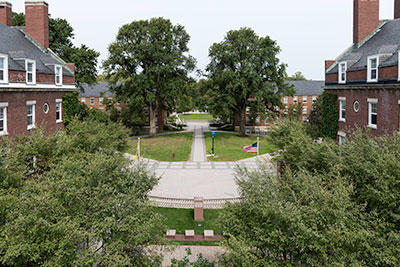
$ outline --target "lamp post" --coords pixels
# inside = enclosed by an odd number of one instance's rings
[[[215,132],[213,131],[211,132],[212,136],[212,155],[214,156],[215,155],[214,140],[215,136]]]

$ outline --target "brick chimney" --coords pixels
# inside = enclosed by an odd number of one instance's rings
[[[0,24],[2,24],[8,26],[12,26],[12,4],[8,2],[2,1],[0,3]]]
[[[354,18],[353,41],[354,43],[358,43],[366,37],[376,29],[379,25],[379,0],[354,0]]]
[[[29,1],[25,1],[25,8],[26,24],[25,28],[27,33],[32,36],[35,40],[45,48],[49,48],[49,27],[48,10],[48,6],[47,2],[39,0],[31,0]]]
[[[394,19],[399,19],[400,17],[400,0],[395,0],[394,15]]]

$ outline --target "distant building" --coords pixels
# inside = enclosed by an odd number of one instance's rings
[[[296,92],[294,96],[282,96],[281,99],[282,105],[285,107],[280,112],[284,114],[288,112],[290,105],[296,105],[300,103],[302,104],[301,117],[303,121],[307,121],[309,115],[312,109],[312,106],[317,100],[323,91],[324,81],[287,81],[287,83],[294,86]],[[246,131],[256,133],[262,133],[266,131],[269,126],[273,125],[276,122],[269,117],[268,116],[265,120],[261,119],[261,116],[252,121],[251,116],[249,108],[246,112]],[[239,113],[235,115],[234,123],[235,131],[239,131],[240,125],[240,120]],[[268,113],[267,109],[265,113]]]
[[[341,144],[346,140],[347,131],[356,126],[369,128],[374,136],[378,136],[400,130],[400,70],[399,66],[400,46],[400,0],[395,0],[395,15],[394,20],[379,21],[379,0],[354,0],[354,22],[353,45],[339,56],[336,60],[325,62],[326,78],[325,89],[337,95],[338,99],[338,119],[339,129],[337,138]]]
[[[28,135],[34,129],[41,126],[45,126],[48,132],[53,132],[64,128],[62,98],[67,93],[76,90],[75,83],[74,64],[67,64],[49,49],[48,4],[44,1],[25,1],[25,7],[26,27],[12,27],[12,5],[8,2],[0,2],[0,136],[7,136]]]
[[[106,111],[106,106],[104,105],[104,101],[106,98],[114,100],[115,98],[115,93],[111,92],[109,88],[109,84],[105,82],[102,82],[92,86],[84,85],[84,93],[81,92],[79,99],[81,103],[85,103],[89,108],[96,108],[102,111]],[[167,112],[159,110],[156,115],[156,126],[161,125],[163,126],[166,122],[167,116]],[[149,128],[149,112],[147,107],[145,107],[142,115],[145,121],[145,128]],[[126,106],[123,100],[122,102],[117,102],[115,106],[119,114]]]

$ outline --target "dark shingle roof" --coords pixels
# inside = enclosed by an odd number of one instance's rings
[[[338,58],[336,63],[327,72],[327,74],[338,73],[338,67],[337,63],[343,61],[348,61],[348,70],[359,70],[367,68],[367,64],[368,56],[380,55],[380,66],[397,66],[399,58],[398,57],[398,52],[400,48],[400,19],[382,22],[376,31],[375,31],[360,43],[354,45],[340,57]]]
[[[296,95],[310,95],[317,96],[322,94],[323,90],[322,86],[326,85],[324,81],[287,81],[289,84],[294,86],[296,90]],[[79,93],[81,97],[99,97],[103,96],[110,97],[114,97],[115,95],[114,93],[109,91],[108,83],[102,82],[93,86],[83,85],[84,92]]]
[[[114,97],[115,95],[114,93],[109,91],[108,84],[109,83],[103,82],[102,82],[92,86],[84,85],[83,86],[84,92],[82,93],[81,91],[80,96],[83,97],[99,97],[103,96],[110,97]]]
[[[52,56],[50,51],[45,51],[40,45],[28,39],[30,37],[26,34],[21,29],[0,24],[0,54],[5,54],[9,56],[8,63],[9,61],[9,70],[25,71],[25,59],[36,60],[36,68],[39,73],[54,74],[54,65],[64,65],[64,63],[56,58],[56,56]],[[64,67],[63,70],[63,75],[68,76],[73,76],[73,74]]]
[[[325,85],[325,81],[286,81],[290,84],[293,85],[296,91],[295,95],[309,95],[318,96],[322,94],[323,90],[323,86]]]

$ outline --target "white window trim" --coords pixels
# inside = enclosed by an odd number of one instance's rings
[[[367,67],[367,82],[378,82],[379,76],[379,56],[377,55],[373,56],[369,56],[368,58]],[[372,72],[371,65],[371,61],[372,59],[376,59],[377,63],[376,68],[376,79],[371,79],[371,70]]]
[[[59,86],[63,85],[63,67],[60,65],[55,65],[55,84],[57,85],[61,85]],[[61,82],[57,83],[57,68],[61,69],[60,70],[60,81]]]
[[[25,63],[26,77],[26,84],[36,84],[36,61],[34,60],[26,59]],[[32,63],[33,64],[32,69],[32,82],[28,82],[28,63]]]
[[[95,99],[96,98],[92,97],[90,99],[90,105],[95,105]],[[93,104],[92,102],[93,99]]]
[[[0,131],[0,136],[4,136],[8,135],[7,120],[8,103],[9,102],[0,102],[0,108],[4,108],[5,112],[4,113],[4,130],[2,131]]]
[[[62,123],[63,121],[63,116],[62,107],[63,109],[62,104],[62,99],[56,99],[56,113],[57,111],[57,104],[60,104],[60,119],[55,121],[57,122],[55,123]]]
[[[305,107],[303,107],[303,114],[307,114],[308,113],[308,109],[305,105]]]
[[[103,105],[104,99],[105,98],[101,97],[99,99],[99,104],[102,105]]]
[[[86,98],[84,97],[81,98],[81,103],[86,103]]]
[[[9,82],[8,79],[8,55],[2,54],[0,54],[0,58],[4,59],[4,79],[0,81],[1,84],[7,84]]]
[[[288,103],[288,96],[284,96],[283,103],[286,104]]]
[[[36,128],[36,101],[26,101],[26,105],[29,106],[29,105],[33,105],[32,114],[32,123],[34,124],[27,126],[27,130],[31,130]]]
[[[303,101],[301,102],[306,103],[308,102],[308,97],[307,96],[303,96]]]
[[[377,124],[375,125],[371,123],[371,113],[372,109],[371,108],[371,104],[378,104],[378,99],[369,98],[367,99],[368,105],[368,128],[375,129],[377,129]],[[375,113],[378,114],[378,113],[379,112]]]
[[[297,103],[298,101],[298,97],[296,96],[295,95],[293,99],[294,103]]]
[[[318,98],[317,96],[313,96],[312,99],[313,104],[314,103],[317,102]]]
[[[341,84],[345,84],[347,79],[347,62],[345,61],[343,62],[339,62],[338,80],[338,83]],[[342,79],[342,74],[343,74],[341,66],[344,65],[345,65],[345,72],[344,70],[345,77],[343,81]]]
[[[338,137],[346,138],[346,136],[347,136],[345,132],[341,131],[339,131],[337,135],[340,136]],[[342,143],[340,138],[339,139],[339,144],[341,145],[344,143]]]
[[[339,121],[342,122],[346,122],[346,119],[344,118],[342,118],[342,107],[341,102],[344,102],[342,101],[346,102],[346,97],[340,97],[338,98],[339,102]],[[346,109],[345,110],[346,112]]]

